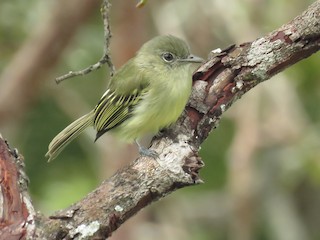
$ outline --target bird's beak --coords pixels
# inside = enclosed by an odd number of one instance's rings
[[[199,63],[203,63],[204,61],[204,59],[200,57],[196,56],[192,54],[191,54],[185,59],[181,59],[181,61],[186,62]]]

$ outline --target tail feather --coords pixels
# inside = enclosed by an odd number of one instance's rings
[[[75,138],[79,135],[88,127],[93,125],[94,115],[94,111],[92,111],[73,122],[69,125],[56,136],[50,143],[48,147],[48,151],[45,156],[48,157],[48,162],[52,160],[57,157],[60,152]]]

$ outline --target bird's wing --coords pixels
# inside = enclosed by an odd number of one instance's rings
[[[130,117],[133,110],[143,96],[148,90],[149,82],[143,71],[141,70],[131,58],[124,66],[119,69],[115,75],[111,78],[108,89],[102,97],[99,102],[94,111],[95,112],[94,125],[97,131],[96,139],[97,139],[106,132],[113,128],[114,128]]]
[[[145,88],[141,89],[136,89],[128,95],[122,94],[116,94],[116,92],[108,89],[99,102],[94,111],[95,112],[94,125],[97,131],[96,140],[102,135],[106,132],[117,126],[130,117],[133,109],[138,103],[144,94],[148,90]]]

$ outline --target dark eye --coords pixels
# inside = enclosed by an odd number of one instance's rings
[[[162,56],[162,57],[164,60],[164,61],[168,62],[172,62],[174,59],[174,55],[172,53],[166,52],[168,53],[164,53]]]

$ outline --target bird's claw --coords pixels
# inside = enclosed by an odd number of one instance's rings
[[[155,159],[159,158],[159,154],[155,151],[150,149],[144,148],[146,147],[139,146],[139,153],[141,156],[145,156],[150,157],[154,159]]]

